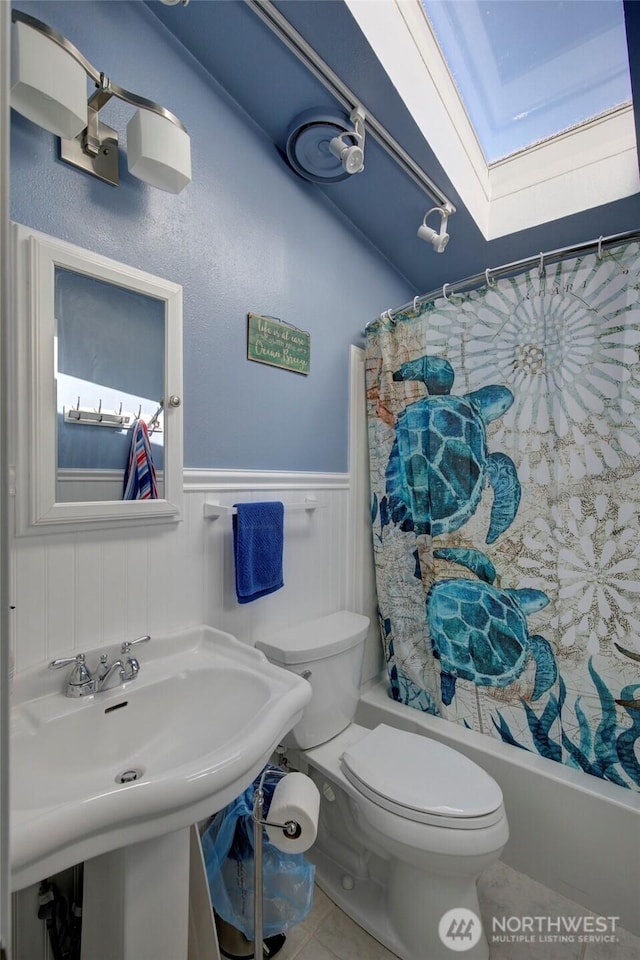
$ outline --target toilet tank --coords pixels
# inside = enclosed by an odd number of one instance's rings
[[[323,743],[337,735],[353,721],[358,701],[365,641],[369,625],[367,617],[347,611],[341,611],[317,619],[306,621],[256,642],[256,647],[264,652],[270,661],[307,679],[312,687],[312,698],[301,719],[283,741],[285,745],[306,749]]]

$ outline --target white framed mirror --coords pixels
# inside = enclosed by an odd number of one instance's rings
[[[14,414],[13,419],[13,459],[15,464],[16,532],[21,535],[76,528],[77,524],[93,525],[178,521],[182,516],[182,286],[17,224],[13,224],[13,291],[12,328]],[[135,427],[144,420],[149,440],[144,461],[156,478],[141,491],[125,481]]]

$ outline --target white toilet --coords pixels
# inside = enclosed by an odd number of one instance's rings
[[[318,839],[310,854],[317,866],[317,882],[347,913],[403,960],[451,960],[453,951],[461,951],[472,960],[488,960],[489,946],[478,922],[461,926],[447,922],[441,932],[464,932],[465,940],[442,940],[438,929],[443,915],[454,908],[465,908],[480,917],[476,885],[477,876],[498,858],[509,836],[501,789],[489,775],[463,755],[431,739],[381,724],[372,731],[353,723],[359,695],[362,659],[369,620],[363,616],[344,611],[301,624],[255,644],[271,661],[307,678],[313,687],[313,696],[301,719],[285,740],[292,764],[312,776],[322,794]]]

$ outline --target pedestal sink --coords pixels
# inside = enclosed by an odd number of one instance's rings
[[[177,636],[152,640],[140,654],[141,672],[134,681],[86,698],[71,699],[64,697],[64,677],[40,667],[17,676],[13,692],[11,743],[11,848],[13,889],[17,890],[73,864],[180,830],[216,812],[243,791],[258,773],[284,734],[296,723],[312,693],[308,682],[269,663],[261,652],[216,629],[201,626]],[[98,651],[87,652],[88,664],[98,660]]]

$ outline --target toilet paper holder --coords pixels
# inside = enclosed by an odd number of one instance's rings
[[[254,849],[254,959],[262,960],[264,951],[263,944],[263,826],[269,826],[281,828],[286,836],[291,839],[297,839],[301,834],[302,830],[301,825],[294,820],[289,820],[284,823],[279,823],[263,818],[264,806],[264,782],[266,774],[282,777],[287,776],[287,771],[270,770],[264,769],[255,792],[252,813]]]

